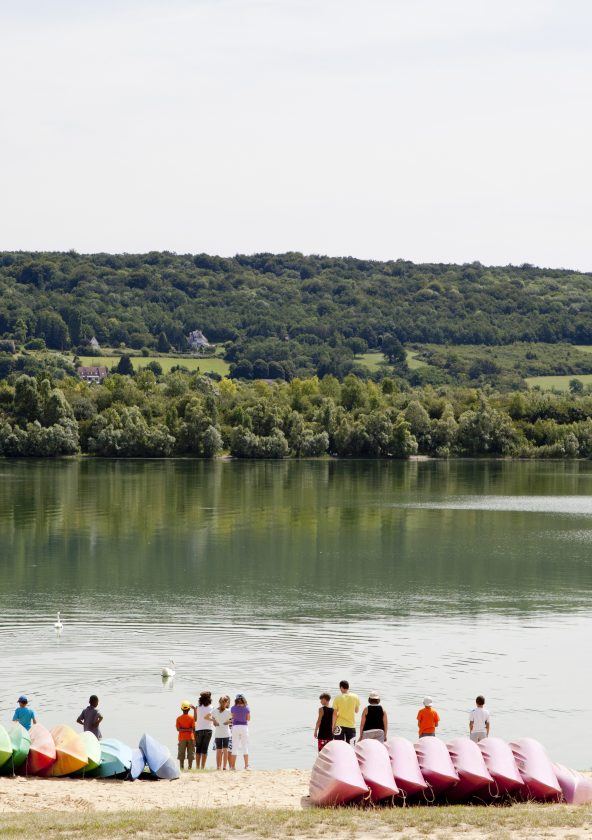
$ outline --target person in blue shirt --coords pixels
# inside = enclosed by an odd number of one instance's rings
[[[28,707],[28,700],[26,696],[21,695],[18,699],[18,706],[15,711],[12,720],[21,724],[26,730],[30,730],[32,724],[36,724],[37,723],[35,714],[33,709]]]

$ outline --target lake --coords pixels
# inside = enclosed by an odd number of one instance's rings
[[[104,718],[103,733],[134,745],[145,730],[176,748],[175,720],[181,698],[196,701],[199,690],[246,694],[252,711],[251,752],[253,767],[309,767],[316,756],[313,729],[321,689],[334,693],[344,677],[364,700],[372,689],[380,690],[394,733],[415,738],[415,716],[427,692],[441,716],[441,737],[464,735],[476,694],[483,693],[492,714],[492,733],[507,738],[528,734],[543,741],[554,759],[583,770],[589,767],[590,656],[592,632],[592,463],[581,462],[452,461],[448,462],[310,461],[299,462],[101,461],[0,461],[0,638],[3,670],[0,719],[6,725],[20,693],[26,693],[43,724],[73,723],[91,693],[98,693]],[[159,672],[174,657],[177,677],[164,685]],[[64,631],[57,637],[53,627],[56,611],[61,609]]]

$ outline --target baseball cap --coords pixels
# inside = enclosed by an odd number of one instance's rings
[[[235,697],[235,701],[240,700],[238,699],[244,700],[245,698],[243,694],[242,693],[238,693]]]
[[[26,696],[22,695],[20,697],[19,695],[18,702],[21,703],[28,703],[28,699]]]
[[[181,703],[181,709],[186,710],[190,709],[191,708],[191,704],[189,701],[185,700],[184,699]]]

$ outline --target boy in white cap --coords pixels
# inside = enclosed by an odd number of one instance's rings
[[[424,697],[424,707],[420,709],[417,715],[419,734],[420,738],[428,736],[435,736],[437,726],[439,725],[440,719],[436,710],[432,708],[432,697]]]

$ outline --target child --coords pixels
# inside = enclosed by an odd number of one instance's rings
[[[424,699],[424,707],[418,712],[417,717],[420,738],[427,736],[435,736],[435,732],[436,728],[439,724],[440,720],[439,716],[436,710],[432,708],[432,700],[429,696]]]
[[[89,704],[80,714],[76,722],[82,725],[85,732],[89,731],[93,734],[100,740],[102,736],[98,725],[102,722],[103,718],[102,714],[98,710],[99,698],[94,694],[89,697]]]
[[[201,691],[199,698],[198,705],[195,709],[195,739],[196,761],[196,769],[205,769],[209,747],[214,728],[212,712],[211,695],[211,691]]]
[[[180,763],[180,769],[184,771],[184,762],[186,757],[188,761],[188,769],[191,771],[195,754],[195,717],[189,714],[189,710],[193,709],[195,715],[195,707],[191,705],[188,701],[182,701],[181,706],[182,714],[176,718],[176,728],[178,732],[178,759]]]
[[[228,751],[230,736],[230,722],[232,718],[232,714],[230,710],[230,697],[226,695],[220,697],[218,707],[213,713],[213,720],[215,727],[214,733],[215,741],[217,770],[226,770],[228,761]]]
[[[35,714],[33,709],[28,707],[28,700],[26,696],[21,695],[18,699],[18,706],[15,711],[12,720],[21,724],[26,730],[30,730],[32,724],[36,724],[37,723]]]
[[[329,705],[331,698],[330,694],[325,692],[320,695],[319,699],[321,704],[319,710],[314,732],[314,736],[317,740],[318,744],[319,753],[327,743],[333,739],[332,730],[333,711]]]
[[[471,711],[469,723],[470,739],[475,742],[478,742],[489,736],[490,728],[490,716],[488,711],[485,707],[485,698],[480,695],[476,699],[476,708]]]
[[[380,694],[377,692],[371,692],[368,698],[369,705],[363,710],[360,725],[360,740],[365,739],[374,739],[383,743],[387,740],[388,734],[388,718],[386,713],[380,703]]]
[[[246,698],[243,694],[236,694],[235,703],[231,708],[232,720],[232,746],[229,758],[231,771],[236,769],[236,757],[242,754],[244,759],[244,769],[249,770],[249,752],[248,724],[250,720],[250,710],[248,706]]]

